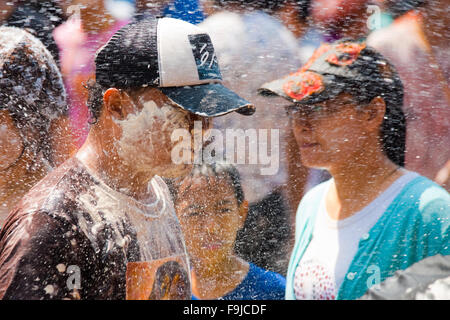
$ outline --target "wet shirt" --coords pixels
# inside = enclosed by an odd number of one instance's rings
[[[182,257],[187,267],[187,257],[181,232],[169,196],[167,187],[160,177],[155,176],[150,183],[149,192],[149,200],[144,204],[110,188],[99,179],[93,176],[79,160],[72,158],[50,174],[34,187],[11,213],[0,235],[0,298],[5,299],[126,299],[126,280],[127,264],[142,261],[150,261],[178,255]]]

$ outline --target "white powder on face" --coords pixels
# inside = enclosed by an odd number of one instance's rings
[[[183,128],[188,130],[189,126],[188,112],[170,105],[165,104],[160,107],[153,101],[140,101],[143,107],[141,111],[128,115],[126,119],[114,121],[122,128],[122,135],[120,140],[116,141],[116,148],[120,158],[139,172],[159,172],[169,170],[175,166],[171,159],[171,151],[174,145],[170,138],[171,135],[174,130]]]

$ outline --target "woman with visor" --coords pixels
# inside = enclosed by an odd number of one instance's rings
[[[450,230],[450,196],[444,189],[426,178],[404,168],[406,127],[405,118],[402,108],[403,100],[403,87],[401,81],[393,67],[385,58],[364,43],[344,40],[321,46],[298,72],[263,85],[259,92],[279,95],[295,103],[288,108],[293,132],[299,147],[302,162],[306,167],[327,169],[333,178],[310,190],[301,200],[296,217],[296,240],[287,272],[286,299],[358,299],[371,287],[378,284],[395,273],[429,256],[450,254],[449,234]]]

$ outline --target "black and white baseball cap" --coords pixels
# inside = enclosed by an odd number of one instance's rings
[[[105,46],[98,51],[95,59],[96,69],[96,80],[101,86],[118,88],[157,87],[176,105],[195,114],[209,117],[218,116],[234,111],[247,115],[253,114],[255,110],[253,105],[222,85],[222,79],[216,55],[209,35],[197,26],[181,20],[170,18],[159,18],[149,17],[128,24],[115,33]]]

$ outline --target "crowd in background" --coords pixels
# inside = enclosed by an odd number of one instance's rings
[[[0,38],[2,43],[13,42],[18,33],[3,27],[15,27],[26,31],[25,40],[37,49],[34,55],[25,51],[21,61],[27,67],[14,69],[15,60],[9,60],[10,48],[0,43],[0,97],[18,96],[12,103],[22,106],[25,116],[8,118],[7,114],[1,113],[0,136],[5,124],[23,129],[31,127],[31,133],[22,133],[3,139],[0,159],[15,158],[8,163],[0,164],[0,169],[15,167],[14,171],[4,175],[0,172],[0,221],[2,226],[8,214],[27,191],[51,170],[65,161],[82,146],[94,121],[87,106],[88,96],[87,84],[95,77],[95,54],[118,30],[130,22],[159,15],[181,19],[197,25],[209,33],[218,57],[225,85],[256,106],[256,112],[251,118],[232,113],[214,119],[213,126],[219,129],[278,129],[280,133],[280,164],[277,174],[266,176],[260,174],[258,164],[236,164],[240,179],[240,184],[248,207],[242,219],[235,224],[233,248],[235,254],[255,266],[286,276],[295,240],[297,207],[305,194],[314,187],[330,178],[330,172],[302,165],[301,154],[290,123],[292,115],[281,111],[288,103],[281,97],[267,98],[257,93],[261,84],[297,71],[321,44],[345,39],[364,40],[390,61],[397,71],[404,87],[403,107],[407,128],[404,167],[434,181],[450,192],[450,95],[449,4],[443,0],[406,0],[400,1],[378,0],[281,0],[277,1],[201,0],[150,1],[100,0],[89,1],[77,0],[23,1],[0,1]],[[196,288],[198,295],[205,298],[223,295],[222,291],[213,292]],[[216,178],[209,191],[215,195],[214,185],[227,180]],[[20,135],[27,135],[21,147],[12,142],[21,140]],[[15,78],[17,85],[8,90],[8,82]],[[207,189],[192,195],[209,194]],[[40,40],[48,52],[35,43]],[[198,252],[195,261],[203,261]]]

